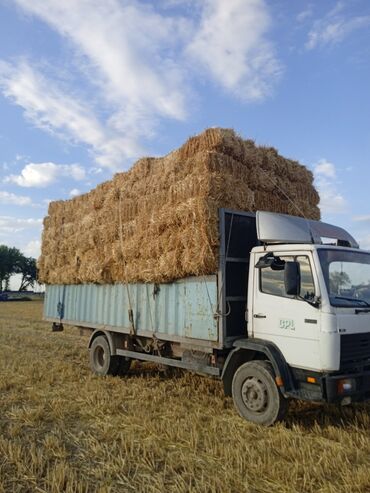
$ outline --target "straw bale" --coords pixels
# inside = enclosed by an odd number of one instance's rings
[[[48,215],[44,220],[42,243],[42,254],[39,260],[39,277],[42,282],[57,284],[135,282],[165,282],[191,275],[204,275],[217,272],[219,243],[218,230],[218,208],[223,207],[247,211],[266,210],[294,214],[316,219],[321,216],[318,208],[319,196],[312,184],[313,174],[297,162],[280,156],[274,147],[256,147],[252,140],[242,140],[233,130],[216,128],[208,130],[190,139],[179,149],[162,158],[141,158],[129,171],[116,174],[113,179],[101,184],[89,193],[67,201],[50,202]]]

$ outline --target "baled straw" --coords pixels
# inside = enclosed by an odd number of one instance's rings
[[[268,210],[319,219],[320,213],[318,207],[319,197],[312,183],[312,173],[297,162],[283,157],[273,148],[257,147],[253,141],[240,139],[233,130],[216,128],[207,130],[199,135],[191,138],[179,149],[162,158],[142,158],[129,171],[116,174],[112,180],[101,184],[89,193],[67,201],[52,202],[45,220],[42,241],[42,253],[38,264],[40,281],[51,284],[138,282],[167,282],[190,275],[205,275],[217,272],[219,240],[218,231],[218,209],[223,207],[244,211]]]

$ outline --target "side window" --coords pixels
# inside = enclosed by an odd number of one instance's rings
[[[286,294],[285,290],[284,279],[284,270],[273,270],[269,267],[260,269],[260,288],[263,293],[279,296],[285,297],[292,298],[292,296]],[[285,261],[291,261],[295,259],[292,257],[279,257]]]
[[[315,289],[313,277],[311,268],[309,260],[307,256],[299,256],[295,259],[300,263],[301,279],[301,287],[300,296],[306,299],[313,299],[315,295]]]
[[[269,268],[260,269],[260,290],[264,293],[282,297],[293,298],[293,296],[287,295],[285,291],[284,280],[284,270],[272,270],[269,266]],[[315,289],[313,277],[309,259],[307,256],[299,256],[295,257],[289,256],[279,257],[285,261],[291,261],[295,260],[300,263],[301,277],[301,287],[300,296],[306,299],[312,299],[315,295]]]

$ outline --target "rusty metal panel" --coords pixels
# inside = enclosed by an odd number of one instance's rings
[[[107,285],[86,284],[82,285],[47,285],[44,308],[44,319],[56,319],[76,325],[108,326],[112,331],[116,328],[120,331],[130,331],[129,308],[132,307],[134,318],[134,328],[138,335],[142,334],[155,333],[157,337],[161,334],[172,336],[177,339],[188,338],[214,342],[218,342],[218,319],[214,316],[218,308],[217,303],[217,275],[204,277],[191,277],[165,284],[146,284],[142,283],[125,285],[121,284]]]

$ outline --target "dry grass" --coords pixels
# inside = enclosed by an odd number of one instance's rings
[[[223,398],[220,382],[180,372],[175,378],[161,377],[154,367],[136,365],[127,378],[99,378],[91,375],[87,362],[86,340],[79,337],[76,329],[68,329],[63,333],[50,333],[47,324],[40,321],[42,305],[38,302],[22,303],[0,303],[0,492],[71,492],[159,492],[300,492],[370,492],[370,405],[359,405],[344,409],[323,408],[309,404],[292,403],[287,422],[267,429],[243,421],[237,414],[230,399]]]

